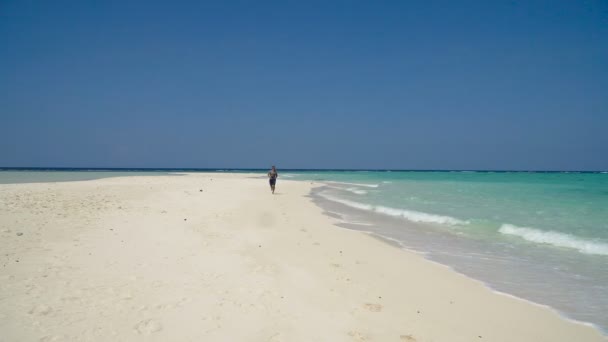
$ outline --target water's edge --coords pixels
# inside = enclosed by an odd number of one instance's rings
[[[457,265],[451,265],[438,260],[432,259],[429,253],[406,246],[398,240],[366,229],[378,228],[382,226],[380,222],[374,222],[372,225],[348,223],[345,219],[343,223],[337,223],[336,227],[363,232],[372,237],[377,238],[393,246],[418,254],[422,254],[426,260],[445,267],[472,280],[479,282],[494,293],[511,297],[535,305],[547,308],[554,312],[564,319],[568,321],[587,326],[591,326],[605,336],[608,336],[608,328],[604,329],[599,325],[570,317],[568,313],[562,311],[546,303],[540,302],[498,289],[493,286],[491,279],[487,281],[457,269]],[[118,172],[108,171],[78,172],[68,171],[64,172],[60,171],[55,173],[55,175],[70,173],[71,177],[78,173],[83,174],[87,174],[87,177],[94,177],[96,178],[76,179],[69,179],[38,181],[32,183],[83,181],[114,177],[169,175],[173,176],[184,175],[183,171],[179,171],[175,170],[170,172]],[[312,188],[308,196],[314,204],[321,208],[325,215],[338,219],[343,219],[339,210],[332,212],[325,204],[327,200],[316,194],[314,190],[329,185],[323,181],[313,181],[315,185]],[[406,221],[408,225],[415,226],[420,224],[418,223]],[[217,173],[235,173],[233,172],[216,170]],[[304,181],[311,182],[311,180],[298,180],[287,178],[291,181]],[[18,182],[16,183],[4,183],[7,184],[16,184],[25,182]],[[260,176],[260,178],[265,178],[265,176]],[[208,173],[205,169],[204,173]],[[199,172],[191,172],[195,174]]]
[[[350,223],[345,221],[338,223],[334,223],[334,226],[343,229],[360,232],[378,240],[394,248],[398,248],[420,256],[429,262],[446,268],[471,280],[479,283],[495,294],[507,297],[524,302],[528,304],[544,308],[549,310],[568,322],[577,324],[593,328],[603,336],[608,336],[608,330],[605,330],[593,323],[579,320],[571,317],[568,314],[557,309],[548,304],[541,303],[506,292],[498,290],[493,287],[491,283],[471,276],[458,270],[452,266],[429,258],[428,253],[407,247],[402,242],[388,236],[386,236],[367,230],[361,228],[361,225]],[[307,196],[310,200],[322,210],[323,214],[334,219],[343,220],[342,216],[324,205],[326,200],[314,191],[328,185],[323,182],[315,181],[315,185],[311,190]],[[305,180],[295,180],[299,182]]]

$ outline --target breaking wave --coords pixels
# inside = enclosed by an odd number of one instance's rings
[[[527,241],[542,244],[547,244],[560,247],[575,249],[584,254],[608,255],[608,244],[591,240],[585,239],[568,234],[552,231],[545,231],[533,228],[521,227],[509,224],[504,224],[499,228],[499,232],[506,235],[511,235],[520,237]]]
[[[331,201],[343,204],[350,207],[362,210],[371,211],[377,213],[394,217],[404,218],[405,219],[414,222],[433,223],[453,225],[464,225],[469,223],[452,217],[432,214],[404,209],[399,209],[382,206],[376,206],[335,197],[322,192],[318,194],[324,198]]]
[[[350,188],[346,188],[345,190],[355,194],[362,195],[368,194],[367,193],[367,191],[359,189],[352,187]]]
[[[336,184],[350,185],[355,186],[359,186],[372,188],[376,188],[380,185],[378,184],[369,184],[353,183],[343,182],[331,181],[327,181],[327,183]]]

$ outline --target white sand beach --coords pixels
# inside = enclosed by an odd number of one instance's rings
[[[491,291],[481,283],[361,232],[336,227],[336,219],[327,216],[306,196],[316,183],[279,179],[276,195],[271,195],[266,180],[252,174],[198,173],[179,176],[123,177],[60,183],[0,184],[0,341],[393,341],[467,341],[608,341],[594,328],[566,320],[552,310]]]

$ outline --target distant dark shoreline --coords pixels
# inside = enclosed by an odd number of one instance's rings
[[[79,167],[75,168],[71,167],[0,167],[0,171],[28,171],[51,172],[55,171],[62,172],[154,172],[265,172],[267,168],[114,168],[92,167]],[[318,169],[280,168],[285,172],[457,172],[496,173],[607,173],[608,171],[604,170],[588,171],[590,170],[471,170],[457,169],[453,170],[447,169],[436,170],[428,169]]]

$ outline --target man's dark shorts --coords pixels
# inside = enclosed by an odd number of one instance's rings
[[[276,178],[274,179],[271,178],[269,181],[270,185],[273,186],[276,184]]]

